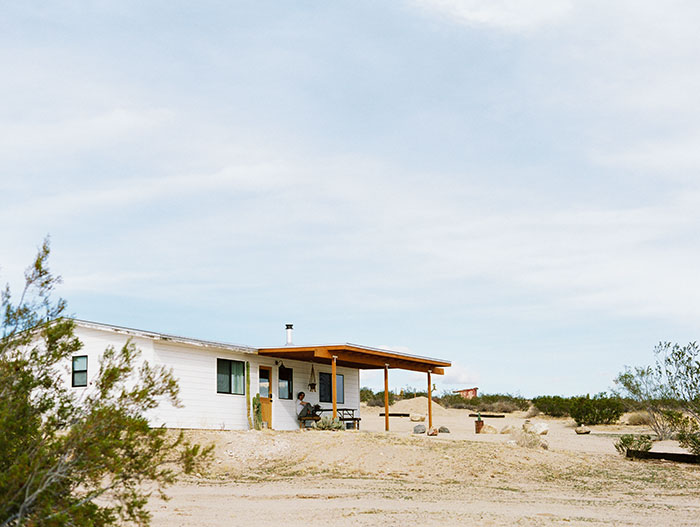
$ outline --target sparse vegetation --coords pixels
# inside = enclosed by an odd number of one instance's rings
[[[660,440],[669,439],[674,435],[673,417],[680,404],[674,399],[666,382],[664,372],[660,365],[644,367],[628,368],[615,379],[615,383],[620,387],[622,392],[635,402],[643,409],[649,425]]]
[[[621,436],[619,440],[615,445],[616,450],[622,455],[626,456],[628,450],[649,451],[652,446],[652,441],[650,435],[641,435],[637,436],[630,434],[626,434]]]
[[[334,431],[343,430],[344,428],[343,422],[338,418],[333,419],[331,416],[323,416],[320,420],[315,422],[313,428],[320,430],[329,430]]]
[[[434,398],[441,406],[449,408],[463,408],[483,412],[506,413],[517,411],[526,411],[530,406],[530,401],[520,396],[507,394],[486,394],[469,399],[465,399],[461,395],[448,392],[444,392],[440,397]]]
[[[372,398],[367,401],[368,406],[379,407],[383,407],[385,404],[384,395],[384,391],[375,393]],[[388,394],[389,405],[392,405],[397,400],[397,396],[394,392],[390,390]]]
[[[635,412],[629,414],[626,419],[626,424],[633,426],[646,425],[651,425],[650,415],[645,411],[639,411]]]
[[[91,388],[81,397],[70,391],[61,373],[72,356],[83,347],[74,334],[74,322],[64,316],[66,305],[63,300],[53,301],[51,295],[60,278],[52,275],[47,266],[49,247],[47,240],[25,274],[25,285],[18,302],[14,303],[8,286],[1,295],[2,319],[0,326],[0,527],[35,526],[106,526],[127,524],[148,525],[151,518],[146,506],[150,494],[163,495],[164,489],[175,481],[178,469],[190,473],[208,460],[211,449],[188,443],[183,433],[173,434],[162,428],[151,428],[145,415],[164,401],[179,406],[177,382],[168,368],[138,364],[139,351],[130,341],[119,349],[108,347],[99,359],[97,376],[93,378]]]
[[[612,424],[618,421],[620,417],[625,411],[625,407],[620,398],[614,396],[610,397],[604,393],[600,393],[592,397],[588,395],[579,397],[574,397],[570,399],[569,408],[569,413],[578,425]]]
[[[539,396],[532,399],[532,403],[540,412],[553,417],[563,417],[569,415],[571,399],[558,396]]]

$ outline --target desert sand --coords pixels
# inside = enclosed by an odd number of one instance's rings
[[[573,420],[533,417],[530,421],[548,424],[548,450],[527,448],[514,444],[510,434],[476,435],[470,411],[434,408],[434,426],[448,426],[450,433],[432,437],[411,434],[414,424],[407,418],[390,418],[391,432],[384,432],[384,418],[379,416],[380,408],[362,408],[362,430],[334,432],[316,431],[262,432],[192,431],[187,433],[199,442],[216,444],[214,460],[207,472],[185,478],[169,489],[170,501],[152,500],[153,526],[310,525],[582,525],[696,526],[700,521],[700,467],[661,461],[630,461],[618,455],[613,446],[619,434],[648,432],[643,426],[594,426],[590,435],[576,436]],[[508,425],[521,429],[526,417],[522,411],[499,419],[484,419],[498,430]],[[405,401],[391,411],[425,413]],[[654,445],[654,450],[681,450],[674,441]]]

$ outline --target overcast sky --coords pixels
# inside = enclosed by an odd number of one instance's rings
[[[15,285],[45,234],[52,235],[52,267],[65,278],[60,292],[77,318],[255,346],[283,344],[285,323],[293,322],[298,344],[349,342],[450,359],[455,366],[435,382],[439,390],[475,386],[488,393],[573,394],[605,391],[623,366],[650,363],[658,340],[686,342],[700,338],[700,3],[693,1],[442,0],[298,2],[23,2],[3,3],[0,19],[0,223],[0,280]],[[424,376],[391,372],[391,386],[424,386]],[[380,376],[363,373],[363,384],[380,387]]]

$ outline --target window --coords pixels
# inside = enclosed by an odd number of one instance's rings
[[[278,374],[278,379],[279,399],[293,399],[293,369],[280,366]]]
[[[331,382],[332,378],[332,373],[319,372],[319,402],[332,402],[332,386]],[[340,374],[336,374],[337,402],[343,404],[344,402],[344,375]]]
[[[224,359],[217,359],[217,393],[245,395],[245,383],[244,362]]]
[[[74,356],[72,359],[72,387],[87,387],[87,356]]]

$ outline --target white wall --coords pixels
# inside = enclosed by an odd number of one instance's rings
[[[75,334],[83,344],[83,348],[74,356],[87,356],[88,364],[87,376],[88,382],[88,387],[72,387],[72,359],[63,366],[62,372],[65,377],[65,385],[80,398],[93,388],[95,379],[99,371],[99,360],[103,352],[111,345],[117,350],[125,345],[129,337],[128,335],[76,326]],[[132,342],[142,352],[136,364],[145,360],[150,362],[153,357],[153,340],[144,338],[132,337]]]
[[[205,347],[132,336],[132,340],[142,352],[142,359],[154,364],[162,364],[171,368],[179,384],[182,407],[176,408],[166,402],[148,415],[153,426],[164,426],[172,428],[221,429],[248,429],[246,395],[218,394],[216,388],[216,358],[246,361],[250,362],[250,399],[258,392],[258,380],[259,366],[272,367],[272,428],[279,430],[291,430],[300,427],[296,417],[295,400],[298,391],[306,392],[306,401],[314,404],[318,403],[319,392],[311,393],[308,388],[311,363],[283,359],[284,366],[293,370],[293,398],[288,400],[279,399],[278,380],[279,359],[260,356],[255,352],[233,351],[225,348]],[[76,334],[85,345],[79,354],[88,356],[88,379],[90,384],[98,370],[99,357],[107,346],[122,347],[131,336],[106,329],[96,329],[76,326]],[[359,414],[359,370],[339,367],[336,373],[344,375],[344,391],[345,401],[339,407],[357,409]],[[331,372],[330,365],[314,364],[317,386],[320,372]],[[70,363],[65,370],[67,386],[71,384]],[[86,388],[70,388],[80,394],[85,392]],[[332,403],[321,403],[322,407],[330,408]]]

